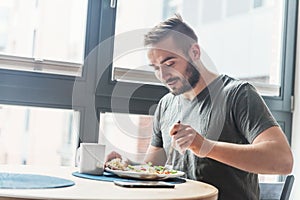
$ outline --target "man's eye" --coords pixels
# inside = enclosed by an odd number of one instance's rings
[[[169,63],[165,63],[165,66],[171,67],[174,63],[175,62],[167,62]]]

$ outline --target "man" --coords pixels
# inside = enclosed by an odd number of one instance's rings
[[[194,32],[183,20],[178,15],[160,23],[145,35],[145,44],[148,49],[148,57],[158,79],[169,88],[170,93],[164,96],[159,103],[154,118],[154,127],[152,139],[145,161],[150,161],[156,164],[164,164],[166,157],[169,157],[168,150],[171,144],[177,150],[172,157],[174,168],[185,172],[187,178],[206,182],[213,185],[219,189],[219,199],[224,200],[259,199],[258,174],[287,174],[291,172],[293,164],[293,157],[288,143],[282,131],[266,106],[263,100],[249,83],[243,82],[224,75],[219,75],[208,70],[200,60],[201,50]]]

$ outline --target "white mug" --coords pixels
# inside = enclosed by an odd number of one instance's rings
[[[104,170],[105,149],[105,145],[94,143],[81,143],[80,146],[77,151],[77,158],[76,158],[79,169],[79,173],[93,174],[96,175],[102,175]]]

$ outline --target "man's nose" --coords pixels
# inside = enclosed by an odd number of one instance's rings
[[[169,67],[165,66],[161,66],[160,69],[160,78],[163,80],[169,80],[167,79],[171,77],[171,71]]]

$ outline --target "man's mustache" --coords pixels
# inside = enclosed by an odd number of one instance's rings
[[[168,79],[165,83],[167,84],[173,81],[176,81],[181,79],[179,77],[176,77]]]

